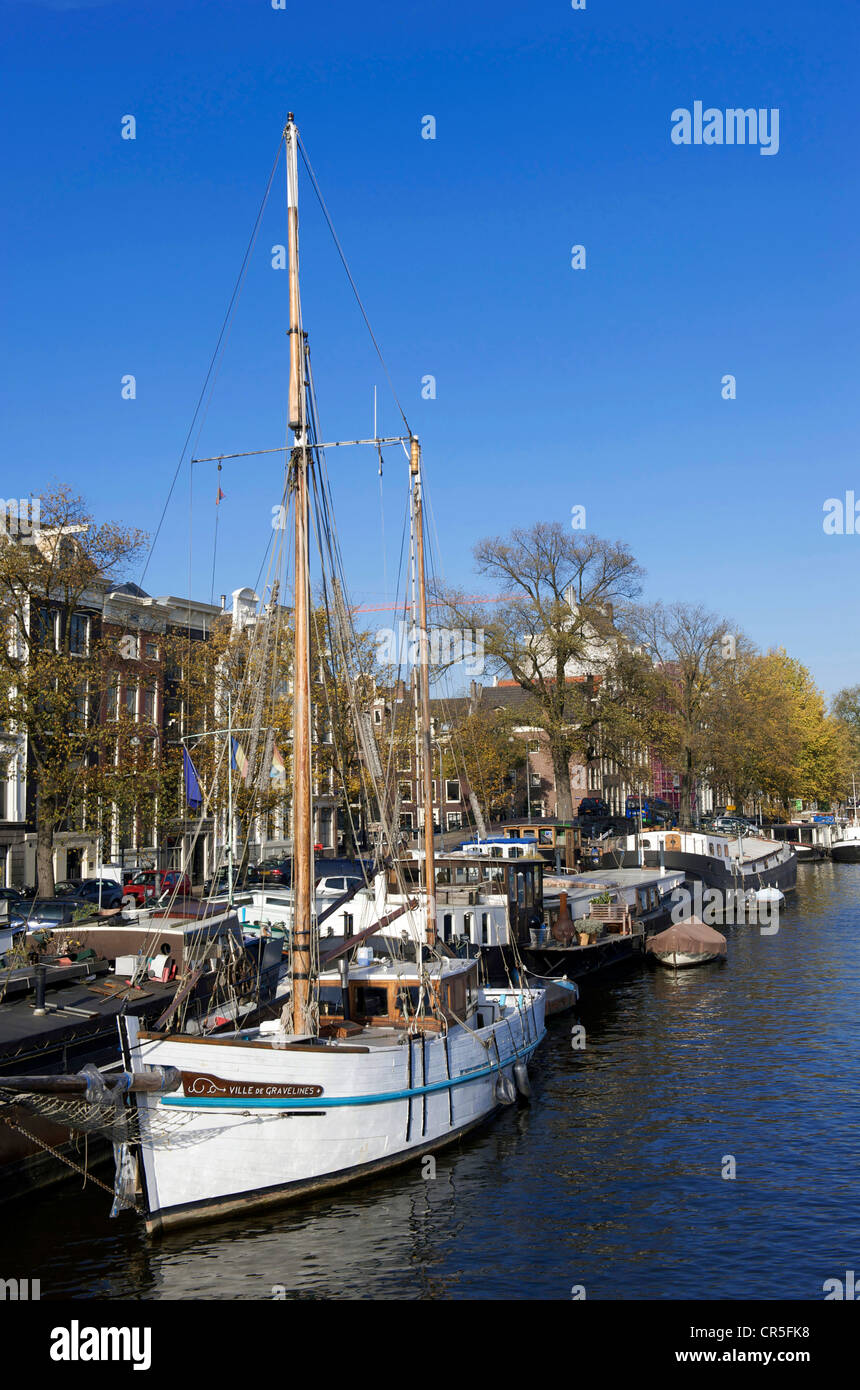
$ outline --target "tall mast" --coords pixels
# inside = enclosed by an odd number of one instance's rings
[[[432,758],[429,683],[429,652],[425,571],[423,509],[420,464],[420,448],[417,438],[412,436],[410,451],[410,473],[418,572],[418,607],[420,650],[419,668],[420,675],[422,768],[424,813],[425,881],[427,896],[427,942],[432,948],[436,942],[436,907],[432,777]]]
[[[291,465],[295,510],[293,710],[293,785],[292,808],[293,831],[292,912],[292,1028],[296,1035],[315,1031],[311,994],[313,905],[311,761],[308,465],[304,346],[299,288],[297,130],[290,112],[284,134],[286,144],[289,264],[290,350],[289,424],[294,434]]]

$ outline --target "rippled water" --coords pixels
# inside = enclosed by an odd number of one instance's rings
[[[132,1216],[108,1220],[108,1195],[76,1182],[1,1211],[3,1264],[40,1279],[45,1297],[261,1299],[282,1285],[287,1297],[458,1298],[565,1298],[580,1284],[590,1299],[773,1297],[821,1300],[823,1281],[860,1267],[857,1004],[860,997],[860,865],[804,865],[775,937],[747,925],[728,927],[729,961],[676,975],[652,967],[584,995],[579,1017],[588,1034],[584,1052],[570,1048],[571,1019],[556,1021],[531,1068],[534,1094],[530,1107],[510,1109],[460,1148],[439,1156],[434,1182],[408,1171],[331,1198],[150,1241]],[[734,1181],[720,1176],[726,1154],[737,1162]]]

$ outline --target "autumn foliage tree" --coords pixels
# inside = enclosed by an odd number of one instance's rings
[[[111,523],[97,523],[81,497],[63,485],[40,497],[40,527],[29,537],[4,534],[0,538],[0,617],[5,639],[0,645],[0,689],[12,733],[25,742],[35,789],[38,891],[50,897],[54,889],[53,836],[77,810],[92,816],[116,775],[108,746],[117,730],[108,731],[101,716],[111,670],[123,657],[101,634],[98,621],[102,595],[124,577],[146,541],[143,533]]]
[[[491,608],[482,609],[453,589],[442,592],[447,622],[462,632],[474,655],[482,652],[488,672],[509,674],[531,698],[530,721],[545,734],[553,764],[559,816],[570,819],[573,812],[570,773],[571,758],[585,756],[591,740],[592,692],[585,676],[608,681],[625,646],[613,622],[613,605],[633,599],[639,592],[642,572],[625,544],[566,529],[557,521],[514,529],[508,538],[486,538],[474,550],[477,570],[506,592]]]

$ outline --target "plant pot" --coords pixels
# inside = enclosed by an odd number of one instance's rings
[[[591,944],[592,940],[592,936],[588,933],[580,932],[578,936],[580,946],[587,946]]]

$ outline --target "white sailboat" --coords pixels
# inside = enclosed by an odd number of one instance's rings
[[[287,156],[291,348],[289,422],[294,437],[289,471],[295,515],[294,583],[293,873],[290,1004],[280,1020],[217,1038],[129,1031],[125,1040],[127,1069],[132,1073],[126,1103],[136,1110],[136,1142],[124,1157],[124,1179],[133,1185],[126,1159],[137,1157],[137,1185],[150,1231],[297,1197],[411,1162],[467,1133],[528,1087],[525,1066],[544,1036],[545,993],[541,988],[480,989],[475,961],[454,958],[437,939],[429,710],[429,674],[420,451],[415,437],[410,440],[410,474],[417,543],[425,839],[422,882],[416,900],[425,922],[411,950],[380,957],[354,940],[323,963],[314,902],[310,686],[309,479],[318,446],[309,422],[298,272],[297,130],[291,114],[284,131]],[[144,1090],[141,1074],[163,1078],[165,1091]]]

